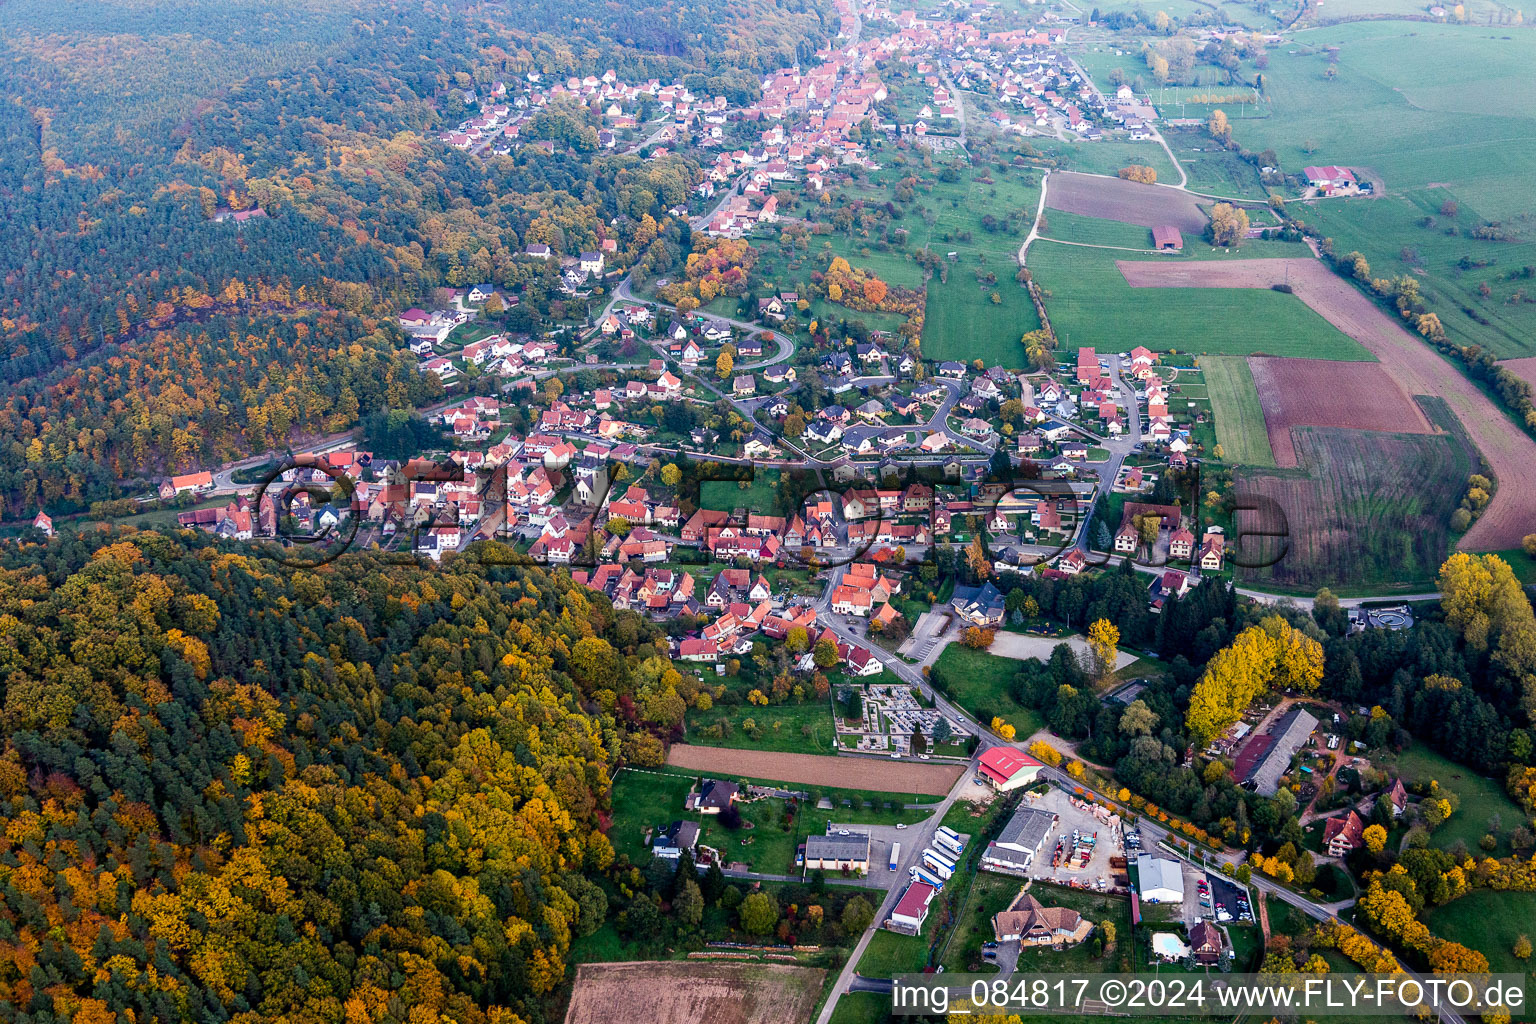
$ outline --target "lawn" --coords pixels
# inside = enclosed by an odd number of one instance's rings
[[[880,1024],[888,1019],[892,997],[884,993],[866,992],[854,992],[842,994],[830,1019],[830,1024]]]
[[[935,664],[932,676],[944,684],[946,694],[984,723],[999,715],[1015,728],[1017,737],[1024,738],[1038,730],[1043,724],[1037,712],[1018,703],[1009,691],[1020,666],[1018,661],[970,649],[959,643],[951,643],[944,650]]]
[[[890,978],[900,974],[921,972],[928,962],[929,937],[923,935],[909,936],[879,928],[874,934],[857,967],[858,973],[866,977],[877,978]]]
[[[776,507],[779,472],[773,469],[756,468],[753,479],[746,488],[742,488],[739,482],[728,480],[705,481],[700,486],[700,503],[702,508],[720,511],[731,512],[741,507],[750,511],[771,514]]]
[[[708,711],[689,710],[687,718],[687,742],[701,745],[804,753],[831,750],[833,745],[833,717],[828,702],[811,697],[803,704],[788,704],[767,706],[716,704]],[[724,736],[716,736],[713,731],[724,722],[728,728]],[[753,729],[746,728],[749,721]]]
[[[979,358],[989,365],[1021,370],[1026,364],[1024,347],[1019,343],[1022,335],[1039,327],[1039,319],[1026,289],[1013,280],[1014,266],[991,264],[988,269],[998,274],[997,283],[978,284],[971,269],[958,264],[951,267],[947,284],[935,278],[928,283],[922,343],[923,357],[932,360],[956,360],[966,362]]]
[[[1092,955],[1094,940],[1093,934],[1082,943],[1059,952],[1047,947],[1021,950],[1018,966],[1019,973],[1042,972],[1081,974],[1096,974],[1117,969],[1131,944],[1130,904],[1128,899],[1036,882],[1029,891],[1044,907],[1061,907],[1074,910],[1097,926],[1106,919],[1114,922],[1117,938],[1116,953],[1096,958]],[[977,875],[966,907],[958,916],[941,958],[947,972],[968,972],[974,967],[984,972],[988,970],[980,956],[981,943],[993,939],[992,916],[1006,908],[1020,890],[1024,880],[1012,877],[983,873]]]
[[[685,798],[693,786],[694,777],[625,769],[613,780],[613,817],[608,836],[617,854],[627,854],[632,862],[643,865],[650,860],[649,848],[645,833],[646,828],[662,827],[685,814],[683,807]]]
[[[1519,549],[1493,552],[1510,565],[1516,577],[1523,583],[1529,585],[1536,584],[1536,559]]]
[[[1246,358],[1233,356],[1207,356],[1200,361],[1206,384],[1206,391],[1214,413],[1217,439],[1228,462],[1252,466],[1275,467],[1275,462],[1269,442],[1262,408]]]
[[[988,973],[996,968],[982,961],[981,944],[994,938],[991,921],[994,915],[1007,908],[1024,884],[1024,879],[989,873],[977,873],[970,888],[963,908],[959,911],[943,944],[940,959],[947,972]]]
[[[1469,849],[1476,852],[1478,842],[1487,831],[1490,817],[1497,813],[1506,832],[1526,820],[1518,806],[1511,801],[1498,782],[1478,775],[1469,768],[1455,763],[1420,743],[1415,743],[1401,753],[1384,758],[1382,764],[1400,775],[1407,784],[1433,779],[1445,790],[1455,793],[1460,799],[1460,806],[1454,815],[1431,835],[1432,845],[1447,849],[1459,841],[1464,841]],[[1507,840],[1501,837],[1499,855],[1508,855]]]
[[[1371,354],[1296,297],[1265,289],[1131,288],[1115,264],[1117,259],[1169,258],[1046,243],[1032,245],[1028,262],[1037,282],[1047,291],[1046,310],[1060,339],[1062,352],[1083,343],[1114,351],[1140,344],[1157,351],[1240,355],[1263,354],[1332,359],[1371,361]],[[1292,244],[1251,241],[1243,245],[1240,256],[1294,256]],[[1221,254],[1205,252],[1210,247],[1196,244],[1199,258],[1217,258]]]
[[[1529,961],[1522,961],[1513,956],[1513,946],[1521,934],[1536,939],[1536,893],[1500,891],[1480,889],[1442,906],[1426,909],[1424,921],[1436,936],[1460,942],[1485,954],[1494,973],[1524,973],[1529,970]]]

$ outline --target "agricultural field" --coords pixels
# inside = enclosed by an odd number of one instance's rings
[[[1045,212],[1045,226],[1041,236],[1056,240],[1090,245],[1109,246],[1153,252],[1151,230],[1140,225],[1051,209]]]
[[[1277,359],[1252,357],[1247,361],[1268,433],[1268,447],[1273,450],[1275,464],[1286,469],[1298,466],[1298,458],[1292,439],[1292,429],[1299,427],[1329,427],[1426,435],[1434,431],[1420,407],[1406,395],[1381,363],[1347,363],[1310,359]]]
[[[1526,432],[1516,429],[1508,416],[1479,387],[1461,374],[1417,335],[1409,332],[1361,291],[1316,260],[1281,259],[1192,263],[1121,260],[1117,262],[1129,282],[1142,286],[1223,287],[1254,290],[1279,283],[1287,283],[1299,299],[1376,356],[1407,395],[1436,397],[1444,418],[1429,417],[1444,429],[1462,428],[1500,484],[1494,500],[1458,544],[1467,550],[1502,550],[1517,547],[1525,535],[1536,531],[1536,477],[1528,471],[1536,462],[1536,444]],[[1327,357],[1333,352],[1302,351],[1264,354]]]
[[[1371,354],[1295,297],[1265,289],[1223,294],[1197,287],[1187,291],[1171,287],[1153,293],[1131,286],[1116,261],[1132,264],[1139,258],[1121,251],[1091,249],[1040,241],[1031,246],[1028,264],[1040,286],[1047,291],[1046,310],[1066,352],[1083,343],[1120,351],[1140,343],[1156,351],[1241,355],[1264,354],[1365,360]],[[1291,251],[1290,243],[1249,241],[1239,252],[1255,257]],[[1189,266],[1192,261],[1149,254],[1150,265],[1172,269]],[[1249,261],[1235,257],[1221,262],[1244,263]]]
[[[1208,218],[1193,195],[1173,189],[1124,180],[1117,177],[1102,177],[1070,172],[1055,172],[1047,180],[1046,209],[1151,227],[1157,225],[1172,225],[1188,236],[1198,236],[1204,231]]]
[[[1450,552],[1449,518],[1458,505],[1468,477],[1480,468],[1476,452],[1460,434],[1413,434],[1305,427],[1291,432],[1301,470],[1238,470],[1238,493],[1272,500],[1273,511],[1238,513],[1242,531],[1278,532],[1276,539],[1251,538],[1241,549],[1249,562],[1280,558],[1273,566],[1237,570],[1243,581],[1307,590],[1347,584],[1413,591],[1424,587]]]
[[[761,751],[747,751],[677,744],[670,748],[667,764],[691,771],[770,779],[799,785],[824,786],[830,778],[844,786],[893,793],[944,795],[960,776],[961,769],[955,766],[870,758]]]
[[[565,1024],[606,1024],[616,1019],[616,1008],[622,1007],[624,1019],[668,1022],[672,1024],[798,1024],[808,1019],[821,993],[827,972],[823,969],[774,964],[707,961],[658,961],[629,963],[585,964],[578,966]]]
[[[947,696],[985,723],[997,715],[1015,727],[1017,737],[1027,737],[1040,728],[1043,724],[1037,712],[1018,703],[1011,694],[1012,683],[1019,669],[1018,661],[970,649],[959,643],[950,643],[943,651],[933,667],[933,676],[941,680]]]
[[[1086,174],[1115,176],[1122,167],[1133,165],[1153,166],[1159,182],[1178,183],[1178,174],[1163,148],[1154,141],[1138,141],[1062,142],[1052,139],[1030,139],[1031,143],[1045,156],[1056,161],[1059,166]]]
[[[1503,365],[1518,377],[1536,388],[1536,357],[1524,358],[1504,361]]]
[[[1236,356],[1206,356],[1200,361],[1215,422],[1216,435],[1227,462],[1256,467],[1274,467],[1276,462],[1267,431],[1265,416],[1249,366],[1250,360]]]
[[[1530,964],[1515,957],[1513,951],[1516,941],[1523,935],[1536,941],[1536,893],[1499,891],[1480,889],[1444,905],[1425,909],[1424,920],[1434,935],[1459,942],[1484,953],[1493,972],[1526,974]]]
[[[1529,31],[1374,20],[1297,32],[1294,44],[1272,50],[1263,87],[1272,108],[1269,118],[1232,120],[1235,141],[1252,150],[1274,149],[1288,172],[1310,164],[1335,164],[1367,168],[1384,180],[1388,194],[1443,182],[1455,197],[1487,217],[1505,221],[1532,210],[1528,171],[1536,162],[1536,90],[1529,89],[1529,69],[1536,61],[1536,35]]]
[[[1472,234],[1485,217],[1444,187],[1425,187],[1371,199],[1321,200],[1292,206],[1289,211],[1322,236],[1332,238],[1337,252],[1359,251],[1366,256],[1376,277],[1412,274],[1419,279],[1421,295],[1440,318],[1449,338],[1461,344],[1477,344],[1506,359],[1536,356],[1536,279],[1528,268],[1536,266],[1536,224],[1526,217],[1505,225],[1515,240],[1477,239]],[[1454,217],[1441,212],[1447,202],[1456,203]]]
[[[1257,168],[1234,153],[1221,147],[1202,129],[1168,128],[1163,130],[1163,135],[1188,177],[1186,187],[1193,191],[1242,200],[1266,201],[1272,190],[1262,183]],[[1218,107],[1201,104],[1200,109],[1187,112],[1186,117],[1209,117],[1209,111]],[[1238,113],[1224,104],[1219,107],[1236,121]]]

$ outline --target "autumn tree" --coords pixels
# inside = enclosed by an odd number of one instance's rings
[[[718,354],[715,364],[717,376],[722,379],[731,375],[734,365],[734,355],[730,346],[724,346]]]
[[[1245,237],[1249,227],[1249,219],[1246,211],[1227,203],[1216,203],[1211,207],[1210,220],[1208,230],[1215,245],[1226,246],[1234,245]]]
[[[1212,111],[1208,121],[1208,129],[1212,137],[1225,144],[1231,143],[1232,132],[1227,116],[1220,108]]]
[[[1155,168],[1145,165],[1130,165],[1120,169],[1117,174],[1121,179],[1146,184],[1155,184],[1157,180],[1157,173]]]
[[[1092,673],[1095,679],[1102,682],[1114,672],[1118,655],[1118,646],[1120,639],[1119,629],[1107,618],[1099,618],[1091,625],[1088,634],[1088,645],[1092,662]]]

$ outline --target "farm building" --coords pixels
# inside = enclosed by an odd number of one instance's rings
[[[1140,899],[1150,903],[1167,903],[1178,904],[1183,902],[1184,894],[1182,867],[1178,861],[1159,858],[1144,854],[1137,858]]]
[[[867,833],[854,833],[846,835],[834,834],[808,837],[805,844],[805,871],[810,872],[818,869],[829,871],[867,872],[869,864],[870,840]]]
[[[1297,708],[1288,713],[1274,725],[1268,733],[1251,738],[1236,758],[1233,771],[1240,784],[1264,796],[1273,796],[1278,790],[1281,776],[1288,770],[1291,758],[1305,743],[1319,721],[1303,709]]]
[[[914,933],[920,931],[926,919],[931,902],[937,890],[932,886],[920,881],[913,881],[893,909],[888,922],[896,930]]]
[[[1303,173],[1309,184],[1326,192],[1351,187],[1356,184],[1356,178],[1349,168],[1330,165],[1325,166],[1306,166]]]
[[[1028,785],[1034,781],[1043,766],[1039,760],[1011,748],[998,746],[990,748],[982,754],[979,763],[980,774],[998,790],[1004,792]]]
[[[1183,247],[1182,235],[1176,227],[1169,225],[1160,225],[1152,228],[1154,246],[1157,250],[1174,252],[1181,251]]]

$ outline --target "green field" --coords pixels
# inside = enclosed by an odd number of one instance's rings
[[[1231,356],[1206,356],[1201,361],[1208,395],[1214,414],[1217,438],[1223,449],[1226,461],[1245,465],[1273,467],[1275,462],[1269,442],[1262,409],[1246,358]]]
[[[951,643],[944,650],[935,664],[933,675],[947,685],[947,695],[986,724],[996,715],[1015,727],[1017,738],[1023,739],[1037,731],[1043,724],[1038,713],[1017,703],[1010,693],[1010,686],[1020,667],[1020,662],[968,648],[959,643]]]
[[[1295,297],[1266,289],[1131,288],[1116,266],[1116,259],[1141,259],[1134,253],[1042,243],[1031,246],[1028,261],[1038,283],[1049,292],[1045,306],[1065,352],[1089,343],[1103,350],[1124,350],[1139,343],[1154,350],[1236,355],[1262,354],[1370,361],[1370,353]],[[1240,250],[1244,257],[1296,255],[1293,244],[1250,241]],[[1216,256],[1199,246],[1201,259]]]
[[[889,978],[899,974],[920,972],[926,967],[930,938],[923,935],[909,936],[877,928],[858,965],[857,972],[865,977],[878,978]],[[929,925],[930,934],[934,925]],[[936,903],[931,912],[937,910]]]
[[[830,1019],[830,1024],[878,1024],[888,1019],[891,1002],[891,997],[885,993],[865,992],[844,993],[840,998]]]
[[[1323,237],[1331,238],[1336,252],[1358,251],[1366,255],[1376,278],[1413,274],[1419,281],[1422,296],[1441,319],[1449,338],[1457,343],[1481,345],[1502,358],[1536,355],[1536,278],[1526,276],[1526,267],[1536,265],[1536,235],[1527,221],[1512,225],[1526,240],[1511,242],[1472,238],[1471,233],[1484,219],[1463,200],[1455,218],[1441,214],[1442,203],[1454,196],[1445,188],[1421,188],[1373,199],[1324,200],[1291,206],[1290,212]]]
[[[1383,178],[1389,193],[1445,181],[1457,197],[1489,217],[1505,219],[1530,210],[1529,177],[1536,160],[1536,91],[1530,88],[1529,68],[1536,62],[1536,35],[1530,32],[1388,21],[1374,21],[1298,32],[1294,45],[1272,51],[1263,89],[1272,107],[1271,117],[1232,121],[1235,141],[1252,150],[1274,148],[1286,170],[1294,172],[1311,163],[1368,167]],[[1339,48],[1334,80],[1326,79],[1329,47]]]
[[[1425,909],[1424,921],[1435,936],[1462,943],[1485,954],[1493,972],[1525,974],[1530,968],[1530,960],[1522,961],[1513,955],[1513,946],[1522,934],[1536,941],[1536,893],[1500,891],[1480,889],[1442,906]]]
[[[1536,100],[1529,86],[1529,69],[1536,60],[1536,34],[1525,30],[1375,21],[1298,32],[1295,46],[1273,52],[1263,79],[1271,117],[1232,121],[1235,141],[1251,149],[1274,148],[1284,169],[1294,174],[1307,164],[1339,164],[1364,169],[1386,186],[1383,199],[1321,200],[1291,210],[1341,250],[1365,253],[1377,278],[1413,272],[1452,341],[1483,346],[1504,357],[1536,354],[1535,283],[1523,276],[1523,267],[1536,264],[1529,183],[1536,164]],[[1512,241],[1475,240],[1470,233],[1485,220],[1498,221]],[[1344,8],[1327,7],[1327,17],[1338,17],[1352,5],[1377,6],[1384,0],[1343,0]],[[1455,219],[1439,215],[1440,205],[1450,198],[1462,207]],[[1337,47],[1337,64],[1330,65],[1329,48]]]
[[[805,703],[764,706],[716,704],[708,711],[689,710],[687,742],[699,745],[802,753],[831,750],[834,735],[833,716],[828,702],[811,696]],[[712,731],[722,723],[728,724],[729,730],[724,736],[715,736]]]
[[[1257,167],[1218,145],[1204,129],[1166,129],[1163,134],[1188,176],[1186,187],[1193,191],[1237,199],[1266,200],[1272,190],[1261,181]],[[1208,108],[1202,105],[1201,110],[1188,112],[1190,117],[1209,117]],[[1237,112],[1223,106],[1223,110],[1236,120]]]
[[[1010,369],[1020,369],[1025,367],[1025,351],[1020,342],[1022,335],[1039,327],[1040,323],[1027,291],[1013,280],[1015,267],[997,267],[999,282],[980,286],[969,271],[954,267],[946,284],[936,278],[929,281],[921,351],[926,359],[970,361],[980,358],[989,366],[997,365]],[[994,293],[1000,299],[996,304],[990,300]]]
[[[755,468],[754,476],[747,487],[743,489],[737,481],[725,480],[707,481],[700,484],[700,504],[702,508],[719,511],[731,512],[738,508],[745,508],[753,512],[773,514],[777,499],[778,469]]]
[[[1455,793],[1460,798],[1460,806],[1453,816],[1431,835],[1431,843],[1437,847],[1448,848],[1462,840],[1471,851],[1477,852],[1478,842],[1487,831],[1490,817],[1498,813],[1505,833],[1526,820],[1518,806],[1511,801],[1497,781],[1478,775],[1469,768],[1451,761],[1422,744],[1415,743],[1404,751],[1384,759],[1384,765],[1399,774],[1407,784],[1433,779],[1445,790]],[[1499,855],[1507,855],[1509,851],[1506,837],[1501,837]]]
[[[1137,225],[1051,209],[1046,209],[1046,229],[1041,233],[1045,237],[1065,241],[1151,251],[1152,241],[1150,229]]]
[[[1064,907],[1076,911],[1096,926],[1107,919],[1114,923],[1117,935],[1117,953],[1097,958],[1092,957],[1093,936],[1076,946],[1058,952],[1052,949],[1030,949],[1020,952],[1019,971],[1079,973],[1099,973],[1116,969],[1123,952],[1129,948],[1131,933],[1130,906],[1126,899],[1046,884],[1036,883],[1029,892],[1046,907]],[[993,939],[992,918],[1011,903],[1024,883],[1022,879],[981,872],[976,877],[963,910],[959,912],[940,959],[947,972],[993,971],[981,957],[981,943]]]
[[[1177,183],[1178,175],[1165,150],[1153,140],[1141,141],[1060,142],[1053,139],[1032,140],[1038,149],[1062,168],[1086,173],[1114,175],[1122,168],[1131,165],[1152,166],[1156,172],[1158,182]]]

